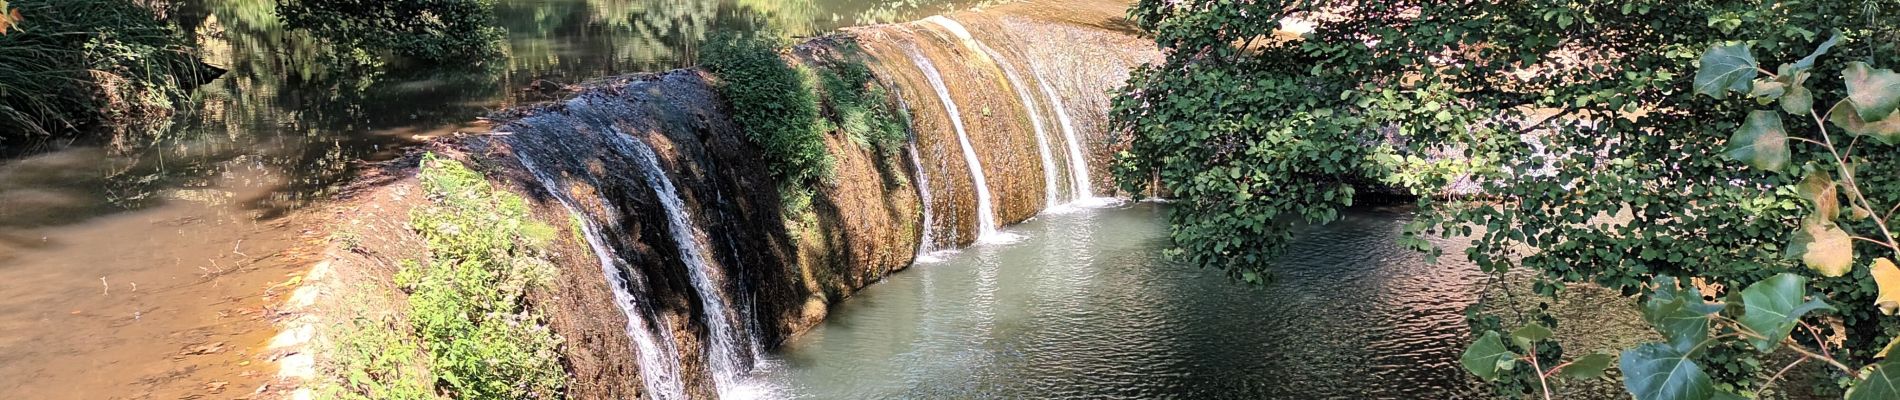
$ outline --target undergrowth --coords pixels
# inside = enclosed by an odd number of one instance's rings
[[[824,127],[820,119],[818,98],[806,75],[788,63],[780,54],[786,43],[769,35],[738,35],[722,34],[710,40],[702,51],[703,64],[711,72],[721,77],[720,93],[731,107],[731,118],[744,132],[745,137],[765,150],[769,172],[785,186],[780,189],[798,189],[831,177],[834,172],[835,161],[823,142]]]
[[[908,140],[907,121],[892,103],[889,92],[874,82],[870,69],[862,63],[852,60],[835,60],[828,65],[817,69],[824,92],[825,105],[838,128],[847,134],[852,141],[862,147],[875,148],[885,155],[894,154]],[[846,41],[844,48],[848,53],[855,53],[855,46]]]
[[[6,13],[17,12],[20,17],[0,39],[0,153],[50,140],[68,140],[105,130],[114,135],[143,134],[159,131],[180,104],[191,102],[190,90],[217,74],[197,61],[188,38],[174,26],[163,21],[150,9],[126,0],[12,0]]]
[[[834,177],[836,161],[824,143],[824,134],[840,131],[857,146],[877,149],[881,155],[893,155],[908,138],[907,121],[894,105],[888,92],[874,82],[870,68],[850,57],[795,66],[782,53],[788,44],[769,35],[722,35],[711,39],[701,53],[704,67],[721,78],[718,89],[730,107],[732,120],[744,131],[745,137],[765,151],[770,173],[778,179],[786,216],[796,218],[808,211],[815,193],[814,186]],[[855,54],[855,47],[847,41],[841,50]]]
[[[452,160],[431,155],[424,156],[420,180],[431,204],[411,212],[410,225],[426,240],[428,262],[404,262],[394,281],[407,293],[407,325],[362,320],[341,341],[337,375],[346,380],[341,398],[424,398],[436,396],[461,399],[560,399],[566,378],[557,352],[562,340],[544,326],[544,316],[527,306],[526,293],[545,284],[556,273],[544,250],[556,231],[532,218],[525,202],[520,197],[493,188],[481,175]],[[402,366],[426,364],[426,375]],[[426,355],[426,361],[407,359],[418,355]]]

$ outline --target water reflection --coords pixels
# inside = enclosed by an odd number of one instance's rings
[[[1461,311],[1475,300],[1481,275],[1474,266],[1451,259],[1434,266],[1392,242],[1408,215],[1402,210],[1358,210],[1336,224],[1304,232],[1280,268],[1282,281],[1264,289],[1237,285],[1215,271],[1198,270],[1165,262],[1157,258],[1166,244],[1163,206],[1140,204],[1121,209],[1047,215],[1012,229],[1028,237],[1021,243],[976,248],[896,274],[838,306],[821,326],[787,344],[760,379],[772,382],[786,398],[1334,398],[1343,399],[1484,398],[1487,393],[1454,365],[1467,333]]]

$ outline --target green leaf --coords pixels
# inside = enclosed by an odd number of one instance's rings
[[[1499,334],[1495,331],[1487,331],[1480,339],[1472,344],[1465,352],[1461,358],[1461,364],[1469,371],[1483,379],[1489,381],[1497,379],[1502,371],[1512,369],[1516,359],[1520,356],[1505,347]]]
[[[1727,91],[1750,92],[1750,81],[1758,75],[1758,64],[1750,52],[1749,46],[1745,44],[1713,46],[1701,56],[1701,63],[1693,83],[1695,92],[1720,99],[1725,97]]]
[[[1883,400],[1900,399],[1900,361],[1888,360],[1871,366],[1863,373],[1862,379],[1850,389],[1844,398],[1848,400]]]
[[[1812,68],[1816,63],[1819,57],[1825,54],[1842,39],[1841,32],[1835,31],[1828,40],[1824,42],[1812,53],[1793,64],[1793,69],[1799,71],[1804,71]]]
[[[1613,355],[1601,353],[1594,353],[1579,358],[1559,370],[1558,374],[1566,378],[1577,379],[1592,379],[1600,377],[1609,365]]]
[[[1853,62],[1842,72],[1848,91],[1848,100],[1852,102],[1860,118],[1865,121],[1879,121],[1886,118],[1900,108],[1900,75],[1889,69],[1875,69],[1863,62]]]
[[[1789,87],[1787,83],[1777,80],[1755,79],[1749,95],[1755,98],[1763,104],[1770,103],[1786,94]]]
[[[1657,289],[1643,306],[1644,317],[1647,322],[1666,338],[1668,343],[1684,354],[1695,351],[1694,347],[1707,338],[1712,315],[1722,310],[1725,305],[1708,303],[1695,290],[1679,288],[1675,278],[1664,276],[1657,279]]]
[[[1749,338],[1758,350],[1770,351],[1786,338],[1804,315],[1815,310],[1835,310],[1819,298],[1802,302],[1807,296],[1807,278],[1791,273],[1783,273],[1751,285],[1742,291],[1744,312],[1737,322],[1762,337]]]
[[[1662,343],[1645,343],[1636,348],[1624,351],[1619,362],[1619,368],[1624,376],[1626,389],[1636,400],[1708,400],[1714,395],[1715,390],[1708,375],[1682,352]]]
[[[1513,331],[1511,335],[1515,338],[1521,339],[1533,342],[1544,340],[1552,336],[1552,331],[1548,328],[1540,324],[1528,324]]]
[[[1760,169],[1772,171],[1780,170],[1789,160],[1788,140],[1779,114],[1771,111],[1755,111],[1750,113],[1746,121],[1730,138],[1726,154],[1732,158]]]
[[[1888,144],[1895,144],[1900,143],[1900,109],[1879,121],[1870,123],[1861,118],[1855,106],[1849,100],[1843,100],[1835,105],[1829,112],[1829,120],[1851,134],[1872,136]]]
[[[1800,115],[1806,115],[1811,113],[1813,104],[1813,99],[1812,94],[1809,90],[1802,86],[1795,86],[1787,91],[1779,100],[1779,104],[1782,110],[1791,114]]]
[[[1831,221],[1812,216],[1803,220],[1803,224],[1794,234],[1786,250],[1789,255],[1798,257],[1803,261],[1804,265],[1829,277],[1838,277],[1843,275],[1851,268],[1853,260],[1852,239],[1848,233]]]

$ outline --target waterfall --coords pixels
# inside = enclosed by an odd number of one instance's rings
[[[653,314],[643,310],[629,288],[628,281],[622,274],[630,270],[608,245],[596,221],[579,211],[563,186],[538,167],[524,152],[517,150],[515,154],[523,166],[577,221],[582,234],[598,262],[612,289],[614,299],[627,321],[626,331],[637,350],[638,368],[645,391],[650,398],[666,400],[686,398],[679,376],[680,364],[674,342],[667,330],[660,330],[665,337],[658,340],[651,333],[655,331],[647,327],[645,317]]]
[[[929,183],[914,140],[907,145],[907,151],[913,168],[916,172],[916,179],[914,183],[918,190],[921,203],[922,229],[915,256],[916,262],[931,262],[942,261],[935,254],[937,250],[935,240],[935,222],[932,207],[932,197],[929,190]]]
[[[1079,203],[1100,203],[1093,191],[1087,159],[1083,150],[1072,121],[1060,96],[1048,83],[1039,65],[1032,58],[1029,63],[1033,75],[1035,75],[1040,88],[1051,103],[1064,134],[1067,148],[1074,195],[1073,201]]]
[[[976,193],[979,240],[986,242],[1009,241],[1011,237],[998,231],[996,225],[991,196],[980,160],[965,129],[958,109],[940,73],[928,59],[915,46],[907,47],[909,54],[915,64],[926,77],[939,97],[957,135]]]
[[[652,188],[667,214],[669,235],[676,244],[705,313],[706,328],[708,332],[707,357],[716,387],[721,394],[741,391],[739,376],[750,369],[749,354],[740,354],[758,347],[749,330],[733,327],[733,321],[749,321],[748,316],[735,315],[723,296],[725,292],[709,273],[712,268],[711,255],[703,247],[700,234],[675,185],[662,168],[654,151],[646,144],[616,130],[610,130],[607,135],[617,148],[635,159],[648,186]]]
[[[955,20],[942,16],[932,16],[924,20],[943,27],[958,38],[966,47],[982,52],[998,65],[1018,96],[1021,103],[1030,118],[1039,148],[1041,163],[1045,178],[1045,209],[1052,209],[1059,205],[1058,198],[1058,175],[1043,122],[1038,105],[1015,70],[1002,55],[974,38],[966,28]]]

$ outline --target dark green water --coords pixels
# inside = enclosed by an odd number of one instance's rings
[[[1166,246],[1164,205],[1142,204],[1045,216],[1008,229],[1027,238],[1015,244],[980,246],[898,273],[845,301],[819,327],[796,339],[774,355],[758,379],[784,397],[823,399],[921,398],[1126,398],[1444,399],[1485,397],[1454,363],[1466,340],[1462,310],[1476,299],[1483,275],[1472,265],[1450,261],[1427,265],[1418,254],[1392,244],[1407,216],[1402,210],[1361,210],[1332,225],[1307,231],[1279,268],[1281,281],[1263,289],[1236,284],[1217,273],[1168,263],[1159,256]]]

